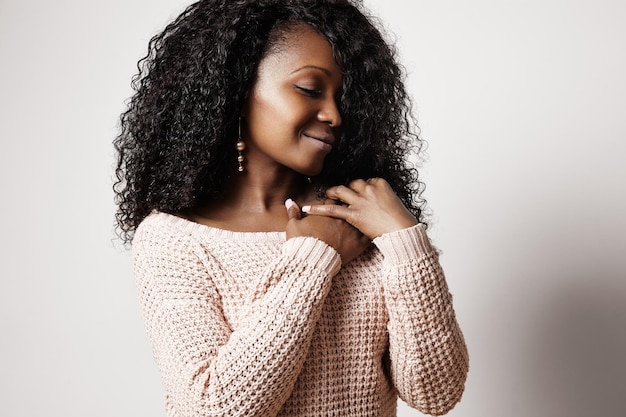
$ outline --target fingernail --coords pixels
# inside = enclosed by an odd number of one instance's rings
[[[294,204],[294,203],[292,199],[287,199],[285,202],[285,206],[287,209],[288,211]]]
[[[309,212],[311,208],[311,206],[307,205],[302,207],[301,211],[305,213]]]

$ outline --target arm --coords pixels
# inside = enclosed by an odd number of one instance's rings
[[[167,406],[180,417],[213,416],[274,416],[289,396],[306,357],[311,337],[333,275],[339,270],[339,257],[335,251],[321,241],[311,238],[294,238],[284,243],[282,256],[269,268],[271,287],[264,293],[258,295],[244,321],[237,329],[231,330],[222,312],[220,295],[212,281],[212,274],[221,273],[219,267],[189,234],[151,225],[146,225],[138,230],[133,243],[134,265],[142,308],[148,334],[152,342],[156,361],[160,369],[167,394]]]
[[[468,357],[466,347],[454,314],[451,297],[436,253],[431,246],[423,228],[417,224],[415,217],[407,210],[386,181],[379,177],[367,181],[355,180],[348,186],[331,187],[327,191],[327,197],[340,201],[341,205],[319,205],[302,207],[304,212],[320,216],[328,216],[345,220],[359,230],[376,244],[384,257],[382,280],[389,320],[390,353],[392,377],[402,399],[415,408],[430,414],[445,414],[460,400],[468,368]]]
[[[377,237],[374,242],[384,256],[382,281],[389,318],[388,324],[390,343],[391,374],[400,396],[407,403],[425,413],[439,415],[447,413],[461,399],[468,370],[468,356],[464,339],[455,317],[452,301],[436,251],[432,248],[423,227],[416,226]]]

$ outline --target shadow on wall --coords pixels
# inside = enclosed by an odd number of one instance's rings
[[[599,271],[596,275],[561,277],[558,282],[571,282],[572,285],[552,293],[534,314],[534,329],[528,335],[526,346],[529,350],[526,357],[530,362],[525,368],[528,374],[524,375],[524,380],[531,384],[524,389],[529,396],[526,400],[535,403],[533,416],[560,417],[621,417],[626,415],[626,292],[624,288],[625,276],[615,276]]]

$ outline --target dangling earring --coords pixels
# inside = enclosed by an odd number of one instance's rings
[[[243,164],[245,160],[245,159],[242,153],[245,149],[246,147],[245,143],[242,139],[241,129],[242,120],[241,116],[239,119],[238,136],[238,140],[236,144],[236,148],[238,152],[238,158],[237,156],[238,166],[238,171],[242,173],[245,169]]]

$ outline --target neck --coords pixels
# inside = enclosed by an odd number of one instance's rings
[[[309,183],[306,177],[289,169],[282,167],[269,172],[266,168],[262,172],[251,167],[242,172],[234,171],[224,186],[223,203],[234,209],[240,209],[254,213],[265,213],[277,208],[284,211],[284,201],[289,198],[297,202],[309,195],[313,187]]]
[[[200,207],[181,213],[181,215],[199,223],[228,230],[249,232],[270,231],[284,231],[288,220],[284,203],[289,197],[301,206],[313,203],[316,197],[314,185],[310,184],[305,176],[283,167],[261,170],[246,166],[246,170],[239,173],[235,168],[228,178],[219,197]]]

